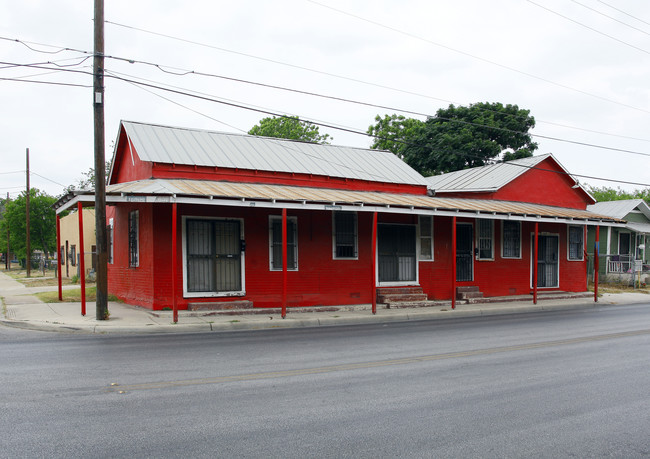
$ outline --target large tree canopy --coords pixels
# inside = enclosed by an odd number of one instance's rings
[[[297,117],[270,117],[264,118],[247,133],[252,135],[288,139],[314,143],[327,144],[333,139],[327,134],[320,134],[318,126],[308,122],[302,121]]]
[[[35,250],[42,250],[47,256],[55,250],[56,244],[56,214],[52,206],[57,199],[33,188],[30,191],[30,249]],[[6,202],[5,207],[4,217],[0,222],[0,233],[6,235],[8,226],[10,233],[10,250],[21,258],[26,258],[26,191],[17,198]],[[6,238],[0,238],[0,245],[2,251],[6,251]]]
[[[593,197],[599,202],[620,200],[639,199],[643,199],[650,205],[650,188],[642,189],[636,189],[631,192],[620,189],[622,188],[600,187],[587,186]]]
[[[516,105],[504,105],[500,103],[477,103],[467,107],[450,105],[447,109],[439,109],[434,116],[424,121],[415,120],[396,115],[376,118],[377,124],[369,128],[368,133],[380,137],[373,143],[372,148],[386,148],[400,156],[410,165],[424,175],[432,175],[484,165],[496,160],[508,160],[531,156],[537,148],[537,144],[533,141],[528,131],[535,126],[535,121],[528,110],[521,109]]]

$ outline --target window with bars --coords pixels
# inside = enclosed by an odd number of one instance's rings
[[[270,219],[269,243],[270,241],[270,270],[283,270],[282,223],[282,217],[271,216]],[[297,228],[297,217],[287,217],[287,270],[298,270],[298,251]]]
[[[420,247],[419,260],[433,261],[433,216],[419,216],[419,235]]]
[[[76,266],[77,255],[76,252],[76,245],[71,245],[70,248],[70,252],[71,264],[72,266]]]
[[[358,225],[356,212],[334,212],[333,217],[334,225],[334,251],[333,255],[335,259],[358,259],[358,236],[357,232]]]
[[[494,226],[492,220],[479,219],[477,222],[478,229],[477,234],[478,244],[478,260],[494,260]]]
[[[139,267],[139,210],[129,212],[128,230],[129,252],[129,267]]]
[[[502,245],[502,258],[521,258],[521,223],[516,221],[503,221],[502,234],[503,238]]]
[[[568,226],[568,259],[574,261],[582,261],[584,258],[584,231],[583,227],[575,226]]]
[[[114,244],[113,235],[113,223],[111,218],[110,224],[107,227],[106,234],[107,232],[107,247],[108,263],[113,263],[113,248]]]

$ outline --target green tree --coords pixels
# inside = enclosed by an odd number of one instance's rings
[[[589,191],[595,199],[599,202],[634,199],[642,199],[650,204],[650,188],[642,189],[636,189],[630,192],[620,189],[622,188],[600,187],[587,186]]]
[[[319,134],[319,127],[311,123],[300,120],[296,115],[295,117],[271,117],[263,118],[259,123],[249,130],[248,134],[252,135],[288,139],[296,140],[313,143],[328,144],[333,138],[327,134]]]
[[[379,114],[375,118],[376,124],[369,127],[367,131],[368,135],[373,136],[373,142],[370,148],[390,151],[403,159],[403,151],[409,141],[413,139],[424,124],[423,121],[413,118],[407,118],[402,115],[392,114],[394,115],[386,115],[382,118]]]
[[[506,105],[488,102],[473,104],[467,107],[450,105],[447,109],[439,109],[434,116],[424,121],[412,120],[395,115],[377,119],[377,124],[368,129],[369,134],[378,136],[380,141],[387,138],[391,143],[385,145],[423,175],[431,175],[480,166],[501,160],[505,161],[532,156],[538,145],[533,141],[528,131],[535,126],[535,121],[528,110],[521,109],[516,105]]]
[[[35,250],[42,250],[47,257],[56,249],[56,215],[52,206],[57,199],[33,188],[30,191],[30,249]],[[26,192],[23,192],[19,197],[6,203],[4,217],[0,222],[0,233],[5,235],[8,227],[10,232],[10,250],[20,258],[27,258],[26,247]],[[6,250],[6,238],[1,244]]]

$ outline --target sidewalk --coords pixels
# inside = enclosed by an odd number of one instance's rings
[[[565,309],[590,308],[596,306],[650,302],[650,295],[638,293],[604,294],[597,303],[581,294],[573,298],[558,299],[551,296],[540,296],[537,306],[532,304],[532,298],[525,301],[507,301],[473,304],[457,304],[455,310],[451,309],[450,303],[435,307],[396,309],[378,309],[374,316],[369,305],[361,305],[350,310],[326,311],[314,311],[304,312],[288,310],[285,320],[273,310],[266,313],[231,315],[218,315],[210,311],[179,311],[178,323],[174,325],[171,311],[154,311],[121,303],[109,302],[110,319],[101,321],[95,319],[95,302],[88,302],[86,306],[87,316],[81,316],[81,303],[44,303],[32,294],[41,291],[56,291],[56,287],[40,287],[28,288],[0,271],[0,295],[2,299],[0,323],[8,326],[45,331],[88,333],[176,333],[312,327],[355,324],[395,322],[415,320],[452,319],[465,317]]]

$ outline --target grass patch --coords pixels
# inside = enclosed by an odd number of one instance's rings
[[[81,288],[77,289],[63,290],[62,295],[63,299],[62,302],[81,302]],[[35,294],[40,300],[46,303],[59,303],[58,294],[57,290],[52,292],[41,292]],[[86,301],[92,302],[96,300],[96,286],[86,287]],[[118,301],[118,297],[108,294],[108,300],[113,302]]]
[[[28,279],[26,270],[22,269],[17,270],[13,269],[11,270],[3,270],[3,273],[29,287],[54,286],[58,286],[58,280],[55,276],[55,272],[53,269],[45,270],[45,274],[39,270],[32,270]],[[69,285],[74,283],[71,278],[62,277],[62,285]]]

